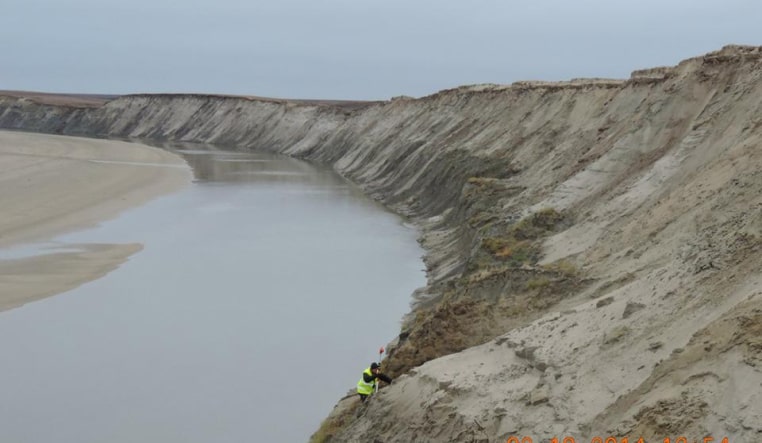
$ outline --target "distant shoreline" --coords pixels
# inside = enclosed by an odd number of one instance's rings
[[[330,106],[342,109],[355,109],[383,102],[381,101],[346,100],[316,99],[286,99],[244,95],[219,94],[209,93],[152,93],[118,94],[54,93],[48,92],[28,91],[0,90],[0,96],[5,96],[17,98],[24,98],[40,104],[60,106],[85,107],[99,107],[110,101],[123,97],[146,96],[154,97],[171,96],[197,96],[223,98],[232,98],[277,103],[287,103],[306,106]]]

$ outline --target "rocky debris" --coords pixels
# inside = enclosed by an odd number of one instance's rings
[[[535,361],[535,351],[539,348],[536,346],[531,346],[529,347],[523,347],[515,350],[515,355],[520,358],[525,359],[531,362]]]
[[[664,345],[664,343],[660,341],[655,341],[648,344],[648,350],[651,351],[655,351],[662,348]]]
[[[610,345],[621,342],[624,338],[630,331],[628,327],[623,325],[619,325],[614,328],[605,334],[603,338],[603,345]]]
[[[613,297],[606,297],[602,299],[601,299],[596,303],[596,307],[600,308],[601,307],[606,306],[612,303],[613,303],[614,299]]]
[[[530,393],[527,405],[536,406],[543,403],[547,403],[550,399],[550,388],[546,385],[541,385],[536,388]]]
[[[631,315],[647,307],[643,304],[635,302],[627,302],[624,311],[621,318],[625,319],[629,318]]]

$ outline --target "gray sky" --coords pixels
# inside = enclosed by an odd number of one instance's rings
[[[385,99],[399,95],[421,96],[455,86],[478,83],[509,83],[519,80],[565,80],[578,77],[628,77],[632,70],[676,63],[732,43],[762,45],[762,1],[756,0],[575,0],[387,0],[381,1],[341,0],[0,0],[0,89],[95,93],[190,92],[241,94],[292,98]]]

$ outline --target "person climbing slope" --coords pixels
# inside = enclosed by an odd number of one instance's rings
[[[381,372],[379,363],[373,362],[370,366],[363,371],[362,377],[357,384],[357,391],[363,403],[375,390],[377,385],[377,380],[380,380],[388,384],[392,384],[392,379]]]

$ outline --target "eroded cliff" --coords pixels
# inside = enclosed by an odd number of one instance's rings
[[[0,127],[68,134],[202,142],[276,151],[330,165],[388,206],[413,218],[422,228],[429,284],[419,293],[384,366],[399,379],[360,409],[354,396],[342,399],[315,439],[342,441],[503,441],[512,435],[540,438],[575,436],[579,442],[594,436],[645,437],[647,442],[685,435],[691,439],[727,436],[734,442],[753,442],[762,439],[762,69],[762,48],[732,46],[670,67],[637,71],[626,81],[595,79],[556,83],[534,82],[456,88],[419,99],[401,98],[381,103],[318,103],[191,95],[144,95],[120,97],[98,106],[68,106],[15,97],[0,98]]]

